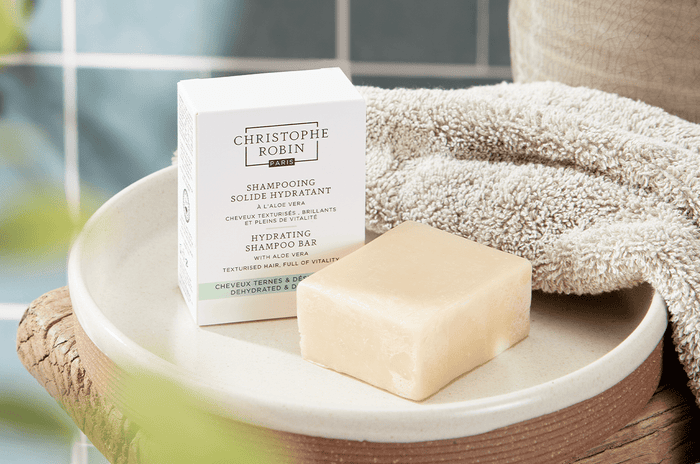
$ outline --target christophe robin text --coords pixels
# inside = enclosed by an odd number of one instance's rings
[[[296,316],[295,288],[304,278],[364,244],[365,174],[365,105],[362,98],[339,68],[322,69],[182,81],[178,83],[178,276],[181,293],[197,324],[204,325]]]

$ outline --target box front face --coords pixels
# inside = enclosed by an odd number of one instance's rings
[[[197,177],[199,313],[203,323],[211,323],[295,316],[295,286],[308,275],[364,244],[365,109],[362,100],[348,102],[206,113],[197,115]]]

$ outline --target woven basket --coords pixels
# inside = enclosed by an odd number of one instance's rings
[[[700,4],[695,0],[644,0],[640,1],[580,0],[510,0],[509,19],[512,71],[515,83],[550,80],[562,82],[569,85],[595,88],[646,102],[693,122],[700,123]]]

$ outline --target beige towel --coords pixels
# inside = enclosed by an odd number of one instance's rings
[[[544,291],[582,294],[608,291],[647,282],[654,286],[667,303],[676,350],[689,378],[690,387],[700,405],[700,165],[700,126],[670,115],[658,108],[600,91],[548,82],[524,84],[503,84],[459,90],[397,89],[359,88],[367,103],[367,228],[381,233],[407,219],[419,221],[527,258],[533,263],[533,286]]]

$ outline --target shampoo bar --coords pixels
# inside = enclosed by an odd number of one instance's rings
[[[531,294],[531,264],[527,260],[477,243],[424,224],[405,222],[366,245],[305,279],[297,288],[297,312],[302,358],[352,376],[406,398],[421,401],[435,393],[455,378],[493,358],[528,335]]]

